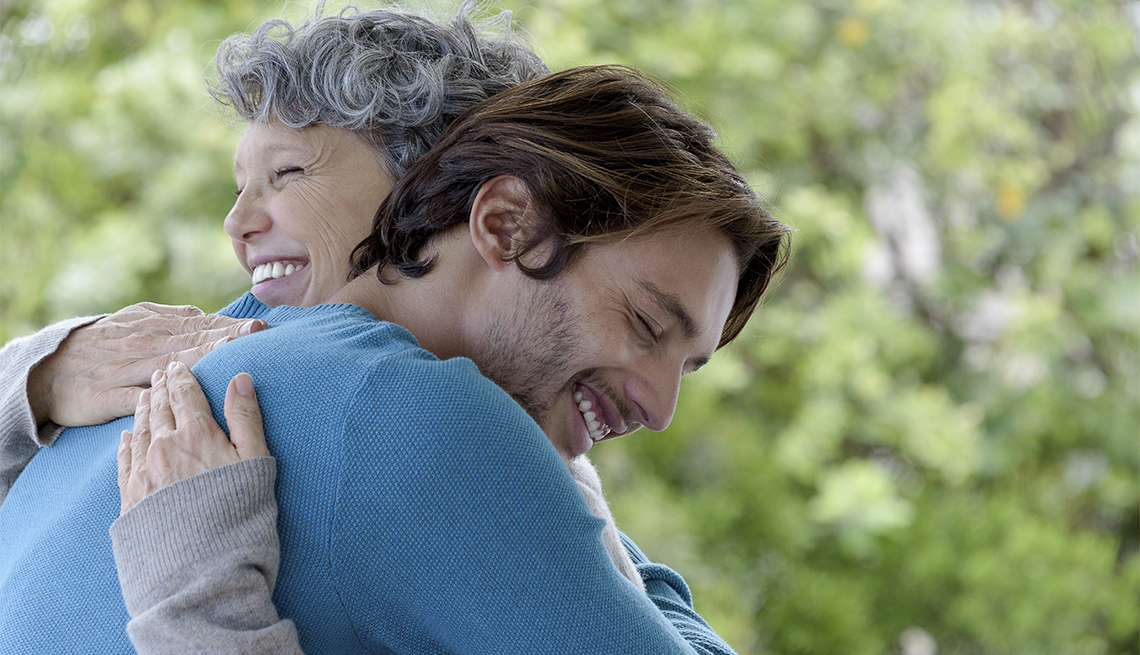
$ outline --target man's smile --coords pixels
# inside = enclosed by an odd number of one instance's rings
[[[573,395],[573,399],[577,405],[592,441],[597,442],[605,438],[610,433],[610,427],[604,421],[604,417],[600,417],[595,409],[595,397],[590,390],[580,385],[576,385],[576,389]]]

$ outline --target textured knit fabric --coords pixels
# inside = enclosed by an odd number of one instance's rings
[[[271,451],[276,455],[281,565],[272,601],[281,615],[294,620],[306,652],[493,653],[693,652],[650,600],[614,569],[599,537],[603,522],[591,515],[562,461],[535,423],[466,359],[440,361],[417,347],[410,333],[348,304],[303,309],[282,307],[260,315],[274,328],[240,339],[206,356],[194,368],[220,422],[225,387],[236,372],[250,371],[258,387]],[[133,652],[123,627],[128,620],[107,530],[118,513],[115,454],[119,432],[132,424],[129,417],[101,426],[68,430],[54,447],[40,451],[20,476],[0,510],[0,652]]]
[[[132,617],[126,629],[139,655],[180,655],[184,653],[244,653],[248,655],[284,655],[301,653],[298,636],[291,620],[280,618],[271,600],[279,565],[279,549],[274,492],[276,465],[273,457],[258,457],[217,468],[178,482],[149,495],[112,525],[111,536],[126,606]]]
[[[30,405],[27,393],[27,383],[30,372],[41,361],[53,353],[72,331],[98,320],[102,316],[91,316],[70,319],[53,324],[32,335],[10,341],[0,351],[0,504],[15,480],[40,447],[50,445],[64,429],[50,422],[37,426]]]
[[[111,534],[125,599],[132,618],[127,630],[139,655],[175,655],[187,652],[239,652],[251,655],[271,655],[301,653],[293,622],[280,617],[269,600],[279,562],[275,501],[272,493],[275,469],[272,456],[237,462],[182,481],[153,493],[112,525]],[[648,596],[698,654],[707,655],[732,655],[733,651],[694,610],[688,587],[679,574],[664,565],[652,563],[624,533],[620,539],[646,583]]]
[[[187,652],[245,653],[249,655],[299,654],[301,650],[292,621],[281,618],[269,600],[278,563],[278,544],[275,524],[276,508],[272,491],[275,470],[272,456],[241,461],[176,483],[149,496],[111,526],[111,534],[127,606],[132,616],[127,630],[139,655],[175,655]],[[629,538],[621,534],[621,540],[644,579],[650,599],[697,652],[706,655],[731,655],[733,651],[694,610],[688,587],[679,574],[664,565],[652,563]]]
[[[704,655],[732,655],[733,651],[695,611],[690,590],[680,574],[665,565],[652,562],[628,536],[621,532],[622,542],[638,569],[646,588],[646,592],[657,607],[695,651]]]

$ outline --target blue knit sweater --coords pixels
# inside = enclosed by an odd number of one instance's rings
[[[219,419],[226,384],[237,371],[249,371],[257,383],[271,450],[277,459],[281,569],[273,600],[282,615],[294,620],[305,652],[492,653],[532,652],[649,653],[690,652],[677,629],[703,631],[704,623],[687,616],[688,598],[651,580],[684,619],[677,628],[612,565],[599,537],[603,522],[591,515],[562,461],[536,424],[467,359],[440,361],[419,347],[410,333],[351,305],[267,309],[247,295],[226,309],[229,315],[262,317],[275,328],[243,338],[205,357],[194,369]],[[132,425],[129,417],[101,426],[69,430],[56,445],[35,455],[0,508],[0,653],[132,653],[124,628],[127,621],[107,530],[118,514],[115,453],[120,431]]]

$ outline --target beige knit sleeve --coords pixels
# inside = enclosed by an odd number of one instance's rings
[[[0,504],[23,469],[41,446],[49,446],[64,429],[50,422],[38,427],[32,413],[27,393],[27,383],[30,372],[37,364],[54,352],[72,331],[98,320],[102,316],[90,316],[71,319],[52,324],[31,335],[9,341],[0,351]]]
[[[139,655],[186,653],[302,653],[293,621],[280,618],[271,600],[280,557],[276,524],[277,508],[274,493],[276,466],[273,457],[256,457],[225,466],[180,481],[148,496],[114,523],[110,530],[123,596],[132,619],[125,628]]]

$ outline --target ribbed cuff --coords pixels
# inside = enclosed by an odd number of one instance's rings
[[[253,548],[271,547],[275,552],[278,547],[276,529],[277,508],[274,493],[276,465],[274,457],[257,457],[226,465],[177,482],[148,496],[112,524],[110,532],[121,585],[128,610],[134,616],[146,609],[153,590],[169,582],[178,573],[220,554]]]

